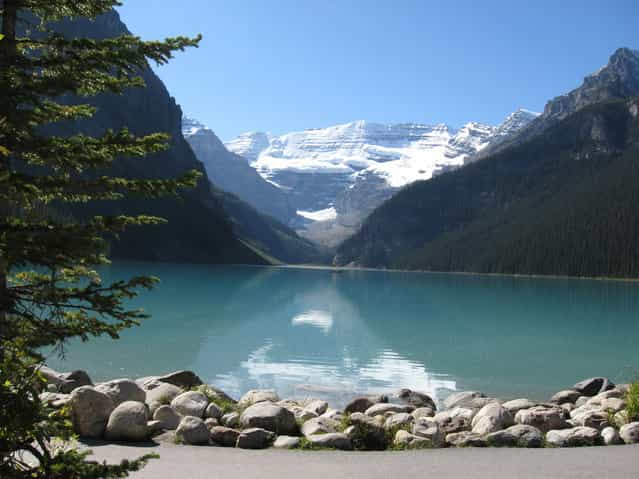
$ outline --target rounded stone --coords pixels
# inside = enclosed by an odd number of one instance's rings
[[[176,437],[184,443],[190,445],[199,445],[208,444],[211,436],[211,434],[201,417],[187,416],[182,418],[176,430]]]
[[[175,430],[178,426],[181,420],[181,417],[174,409],[167,405],[163,405],[156,409],[153,415],[154,420],[160,421],[163,429],[170,430]]]
[[[118,379],[95,385],[95,389],[105,394],[111,398],[116,407],[121,404],[127,401],[145,402],[146,398],[146,393],[136,382],[130,379]]]
[[[275,434],[273,432],[260,428],[249,428],[241,431],[237,439],[236,447],[246,449],[264,449],[269,447],[275,438]]]
[[[202,418],[203,417],[209,402],[208,398],[202,393],[198,391],[189,391],[176,396],[171,402],[171,407],[182,416],[190,416]]]
[[[240,423],[243,427],[250,428],[260,428],[280,434],[286,435],[295,434],[299,431],[294,414],[282,407],[269,402],[258,402],[244,410],[240,417]]]
[[[147,410],[145,404],[141,402],[129,401],[125,401],[116,407],[111,414],[107,423],[105,437],[110,440],[123,441],[142,441],[148,438],[149,434],[149,430],[147,424]]]
[[[94,438],[101,438],[105,431],[109,417],[114,408],[113,402],[109,396],[96,390],[90,386],[82,386],[72,391],[70,401],[72,422],[75,430],[81,437]]]

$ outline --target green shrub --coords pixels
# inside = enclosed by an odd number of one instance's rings
[[[639,421],[639,381],[631,383],[625,397],[626,403],[626,408],[629,422]]]

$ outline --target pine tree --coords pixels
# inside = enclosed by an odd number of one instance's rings
[[[58,478],[95,477],[125,477],[128,471],[139,469],[149,457],[113,466],[94,464],[75,450],[57,451],[50,445],[53,438],[69,439],[73,430],[64,412],[55,412],[39,401],[38,393],[44,385],[37,366],[43,360],[39,353],[43,346],[59,346],[73,337],[84,340],[105,334],[113,338],[145,317],[142,311],[128,309],[124,303],[141,289],[151,288],[157,279],[143,276],[103,285],[96,267],[107,263],[107,242],[129,226],[158,224],[164,220],[149,216],[90,216],[81,212],[88,202],[117,200],[131,196],[150,198],[174,195],[198,182],[198,172],[188,172],[178,179],[135,179],[112,176],[110,166],[120,158],[143,157],[165,149],[169,138],[161,133],[137,138],[126,129],[106,132],[97,138],[80,134],[63,137],[42,135],[43,127],[52,123],[90,118],[96,110],[80,99],[104,93],[120,94],[127,89],[145,86],[140,74],[150,63],[165,64],[176,50],[198,45],[199,39],[180,37],[149,43],[129,34],[109,39],[67,38],[54,29],[55,22],[63,18],[85,17],[94,18],[119,5],[118,0],[0,0],[1,31],[0,40],[0,477]],[[25,461],[25,452],[38,459],[34,462]]]

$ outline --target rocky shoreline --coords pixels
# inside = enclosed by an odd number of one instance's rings
[[[456,447],[569,447],[639,443],[639,422],[636,417],[629,417],[629,401],[639,400],[631,396],[630,385],[615,385],[606,378],[589,378],[551,396],[548,402],[538,402],[523,398],[504,401],[473,391],[456,392],[446,398],[440,411],[429,395],[403,388],[394,395],[362,396],[354,399],[342,410],[332,409],[326,401],[311,398],[303,400],[281,399],[273,390],[253,390],[236,400],[215,387],[207,385],[192,371],[178,371],[162,376],[134,379],[117,379],[94,385],[86,372],[59,373],[44,366],[40,371],[47,381],[47,391],[40,393],[41,400],[54,408],[64,408],[68,410],[76,432],[80,437],[118,442],[164,441],[184,444],[259,449],[270,447],[292,449],[393,450]]]

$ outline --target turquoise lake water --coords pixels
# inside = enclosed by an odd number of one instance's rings
[[[502,398],[523,397],[541,399],[586,377],[603,374],[618,382],[634,379],[639,371],[639,283],[557,279],[539,279],[440,274],[362,271],[343,271],[231,266],[201,266],[119,262],[104,271],[105,281],[143,273],[161,277],[159,288],[138,298],[133,305],[142,306],[153,316],[141,326],[125,332],[119,342],[105,339],[69,344],[65,359],[50,358],[49,363],[58,369],[86,369],[95,380],[156,375],[179,369],[193,369],[205,380],[236,396],[255,388],[275,388],[282,397],[323,397],[339,404],[361,392],[390,392],[402,387],[428,392],[439,399],[453,390],[478,390]]]

